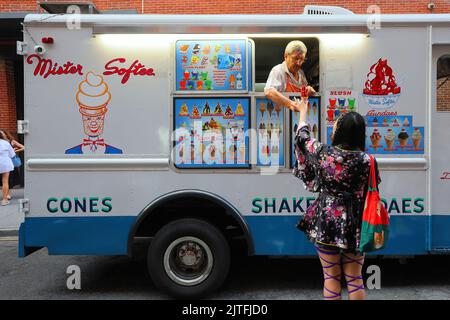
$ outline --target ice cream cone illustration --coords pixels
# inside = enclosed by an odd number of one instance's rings
[[[275,110],[277,114],[277,118],[279,119],[279,115],[283,107],[281,105],[277,104],[276,106],[275,104]]]
[[[313,104],[313,112],[314,116],[316,116],[317,110],[317,105],[315,101]]]
[[[387,147],[388,150],[392,150],[395,140],[395,133],[391,130],[393,129],[388,129],[386,135],[384,137]]]
[[[79,86],[79,89],[76,95],[76,99],[79,106],[79,111],[82,115],[87,116],[103,116],[108,111],[107,106],[111,98],[108,88],[107,84],[103,81],[103,77],[100,75],[96,75],[92,72],[89,72],[86,76],[85,80],[82,81]]]
[[[318,138],[317,137],[318,128],[317,128],[316,124],[314,124],[312,130],[314,139]]]
[[[111,99],[111,95],[108,89],[108,86],[101,75],[97,75],[92,72],[88,72],[84,80],[79,85],[76,95],[76,100],[79,108],[78,110],[82,116],[83,126],[86,137],[82,144],[66,150],[66,154],[102,153],[108,154],[111,153],[123,153],[122,150],[113,147],[105,143],[100,137],[103,134],[105,115],[109,109],[107,107]]]
[[[241,103],[239,102],[238,101],[237,107],[235,111],[235,115],[238,116],[244,116],[244,111]]]
[[[238,159],[240,163],[244,163],[245,161],[246,155],[246,151],[245,144],[242,143],[239,147],[238,149],[238,153],[239,155]]]
[[[273,105],[272,101],[269,101],[267,104],[267,110],[269,113],[269,118],[271,118],[272,113],[274,109],[274,105]]]
[[[394,118],[393,123],[392,121],[392,126],[397,127],[399,126],[399,122],[398,122],[397,118]]]
[[[378,118],[375,117],[372,122],[372,126],[374,127],[378,127],[379,121],[378,123]]]
[[[180,162],[183,163],[184,163],[184,146],[185,145],[181,144],[179,150],[179,154]]]
[[[264,102],[260,102],[259,105],[259,110],[261,113],[262,118],[264,118],[264,114],[266,110],[266,103]]]
[[[405,127],[409,126],[410,124],[408,120],[408,118],[405,118],[402,125]]]
[[[370,135],[370,138],[372,145],[373,148],[376,148],[380,146],[379,143],[380,142],[382,138],[380,133],[379,133],[378,129],[374,129],[372,135]]]
[[[409,136],[405,129],[401,129],[403,130],[398,134],[398,139],[400,146],[402,150],[403,151],[407,144]]]
[[[415,128],[413,133],[411,137],[413,142],[414,148],[415,150],[419,149],[420,144],[422,137],[421,133],[419,129],[420,128]]]

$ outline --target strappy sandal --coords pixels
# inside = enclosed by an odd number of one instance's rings
[[[352,282],[359,280],[363,280],[363,279],[362,275],[358,276],[354,276],[345,274],[344,270],[343,273],[346,278],[348,287],[355,288],[347,292],[350,294],[360,290],[364,290],[364,283],[360,285],[353,284]],[[356,259],[354,259],[344,254],[342,256],[350,260],[342,262],[342,265],[350,263],[357,263],[362,266],[363,266],[363,262],[360,261],[364,259],[364,256],[360,258]],[[347,279],[348,278],[352,279],[349,282]]]
[[[331,294],[331,296],[324,296],[325,299],[332,299],[341,298],[341,292],[336,292],[332,291],[325,286],[325,281],[324,283],[324,288],[327,292]],[[340,278],[341,274],[337,275],[332,275],[328,274],[325,270],[323,270],[324,274],[324,280],[334,280],[340,283],[341,279]],[[339,266],[341,261],[337,262],[331,262],[327,260],[324,258],[319,254],[320,259],[328,264],[327,266],[323,266],[323,269],[328,269],[335,266]],[[315,248],[321,253],[328,255],[340,255],[340,252],[331,251],[327,251],[322,249],[318,247]]]

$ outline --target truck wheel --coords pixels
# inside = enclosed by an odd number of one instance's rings
[[[179,298],[199,298],[205,296],[219,288],[227,277],[230,264],[230,249],[227,241],[221,232],[214,226],[202,220],[194,219],[182,219],[171,222],[159,230],[155,236],[149,248],[147,262],[150,275],[153,281],[158,288],[172,296]]]

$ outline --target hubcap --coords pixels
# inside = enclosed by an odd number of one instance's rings
[[[164,266],[166,274],[176,283],[185,286],[191,286],[196,285],[204,281],[208,277],[211,272],[213,264],[213,255],[208,245],[201,240],[195,237],[188,236],[177,239],[170,244],[166,250],[164,256]]]

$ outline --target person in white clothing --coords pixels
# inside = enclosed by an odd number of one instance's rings
[[[265,95],[276,104],[285,106],[292,110],[295,110],[295,103],[281,93],[285,92],[300,92],[302,87],[305,86],[308,92],[308,96],[314,95],[317,92],[310,86],[308,86],[308,82],[304,73],[301,68],[306,59],[307,50],[306,45],[301,41],[296,40],[289,42],[285,49],[284,58],[284,62],[273,67],[266,82],[264,90]]]
[[[16,155],[11,145],[8,141],[3,138],[6,138],[2,135],[0,138],[0,172],[2,179],[2,191],[3,195],[1,203],[2,207],[9,204],[8,196],[9,198],[9,176],[10,172],[14,170],[14,166],[12,160],[12,158]]]

